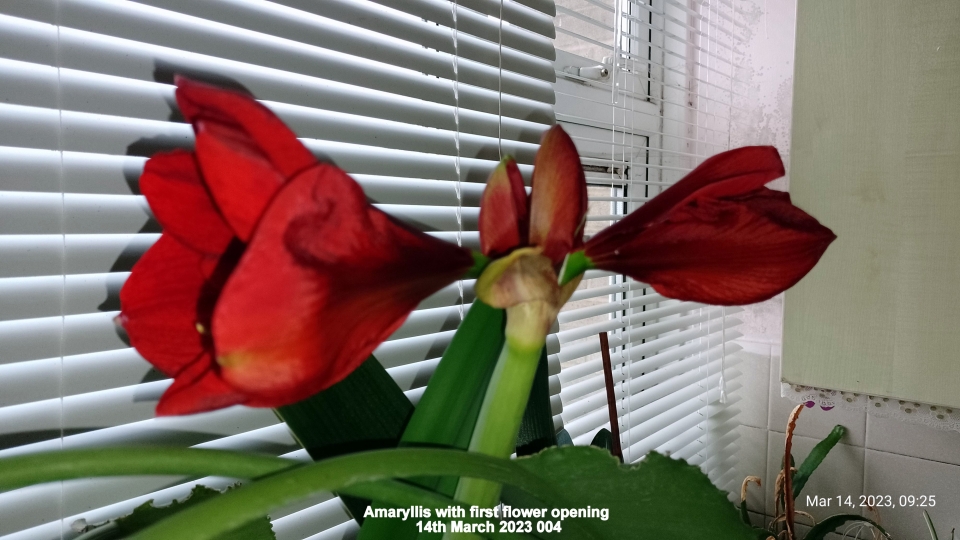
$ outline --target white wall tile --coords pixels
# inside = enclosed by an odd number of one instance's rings
[[[881,508],[881,523],[894,538],[905,539],[927,540],[929,536],[920,508],[899,506],[898,500],[901,495],[935,495],[936,506],[927,509],[942,540],[949,539],[950,529],[960,528],[960,466],[926,460],[873,450],[866,450],[864,494],[881,495],[890,495],[898,508]]]
[[[742,485],[742,481],[748,476],[756,476],[760,478],[761,482],[765,482],[767,467],[767,453],[768,433],[766,429],[744,426],[740,426],[738,430],[740,436],[737,442],[739,449],[737,456],[737,486]],[[765,512],[765,486],[759,487],[752,483],[748,489],[747,506],[750,511]],[[739,503],[739,489],[733,494],[737,505]]]
[[[871,449],[957,465],[960,465],[960,432],[938,430],[922,424],[910,423],[896,419],[879,417],[868,415],[866,433],[866,447]]]

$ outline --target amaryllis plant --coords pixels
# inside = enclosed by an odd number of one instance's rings
[[[370,205],[359,185],[333,164],[318,161],[283,122],[251,96],[177,78],[176,101],[197,136],[194,150],[157,154],[147,162],[139,184],[164,232],[135,266],[121,293],[120,323],[139,354],[175,380],[156,406],[158,415],[192,414],[240,404],[255,407],[292,407],[336,389],[390,336],[422,300],[458,279],[476,278],[474,312],[498,313],[474,342],[497,345],[489,374],[451,379],[451,365],[482,364],[481,353],[445,356],[399,442],[403,446],[423,444],[461,450],[382,450],[369,478],[358,472],[339,484],[314,479],[313,488],[337,490],[388,505],[404,499],[412,485],[362,484],[397,477],[460,476],[455,492],[418,480],[420,503],[447,495],[450,504],[497,505],[503,484],[520,483],[545,498],[556,497],[538,481],[548,477],[555,487],[570,479],[563,460],[572,458],[580,469],[632,484],[626,469],[571,452],[542,470],[542,462],[517,460],[521,469],[480,459],[507,458],[513,454],[548,330],[588,269],[608,270],[647,283],[665,297],[723,306],[763,301],[789,288],[809,272],[836,236],[789,201],[789,195],[763,186],[785,172],[774,147],[744,147],[716,155],[631,214],[585,241],[587,194],[585,176],[573,141],[558,125],[547,130],[536,155],[529,194],[516,162],[508,156],[493,170],[482,197],[479,221],[480,251],[472,251],[427,235]],[[725,503],[701,474],[677,470],[678,500],[702,495],[720,508],[716,524],[728,519]],[[455,444],[452,437],[431,434],[431,425],[446,415],[445,422],[466,426],[469,443]],[[408,532],[376,532],[365,524],[360,538],[414,538]],[[247,489],[269,489],[270,478],[222,497],[239,500]],[[335,403],[360,406],[365,396],[353,394]],[[578,533],[570,538],[614,538],[603,530],[596,534]],[[651,474],[673,462],[650,459]],[[323,410],[321,415],[351,415],[350,410]],[[457,334],[475,330],[469,317]],[[427,455],[411,467],[403,458]],[[747,528],[724,537],[748,537]]]

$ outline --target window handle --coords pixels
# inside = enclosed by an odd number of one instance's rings
[[[563,72],[567,73],[587,79],[596,80],[603,80],[609,78],[609,68],[605,65],[598,65],[596,66],[582,67],[572,66],[568,66],[563,69]]]

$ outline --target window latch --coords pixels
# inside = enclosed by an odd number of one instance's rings
[[[604,80],[609,78],[609,68],[605,65],[601,65],[585,67],[572,66],[568,66],[563,69],[563,72],[583,78],[594,80]]]

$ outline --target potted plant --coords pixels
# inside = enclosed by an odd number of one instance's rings
[[[586,241],[583,237],[587,200],[584,173],[573,142],[559,126],[546,131],[536,159],[529,197],[515,162],[506,157],[489,178],[480,210],[480,251],[473,251],[433,238],[398,221],[369,204],[358,184],[333,164],[319,162],[278,118],[248,95],[178,78],[177,103],[196,133],[196,149],[154,155],[145,166],[140,186],[164,232],[137,264],[121,292],[121,325],[140,354],[175,380],[158,403],[158,415],[192,414],[238,404],[274,408],[316,462],[308,464],[238,452],[191,449],[128,448],[56,452],[0,460],[0,489],[80,477],[153,474],[212,475],[250,480],[222,495],[199,491],[186,502],[160,510],[147,506],[129,518],[84,534],[147,539],[269,538],[271,533],[258,525],[271,511],[321,491],[336,491],[362,526],[359,538],[369,540],[427,536],[604,538],[761,538],[768,533],[740,521],[736,508],[696,467],[651,452],[637,465],[623,465],[605,449],[557,445],[545,396],[544,341],[551,324],[587,269],[604,269],[642,280],[667,297],[723,305],[748,304],[774,296],[804,277],[836,236],[765,183],[784,175],[781,159],[773,147],[745,147],[716,155],[629,216]],[[474,277],[476,297],[416,408],[370,354],[422,299],[450,283]],[[533,447],[543,451],[511,461],[510,455]]]

